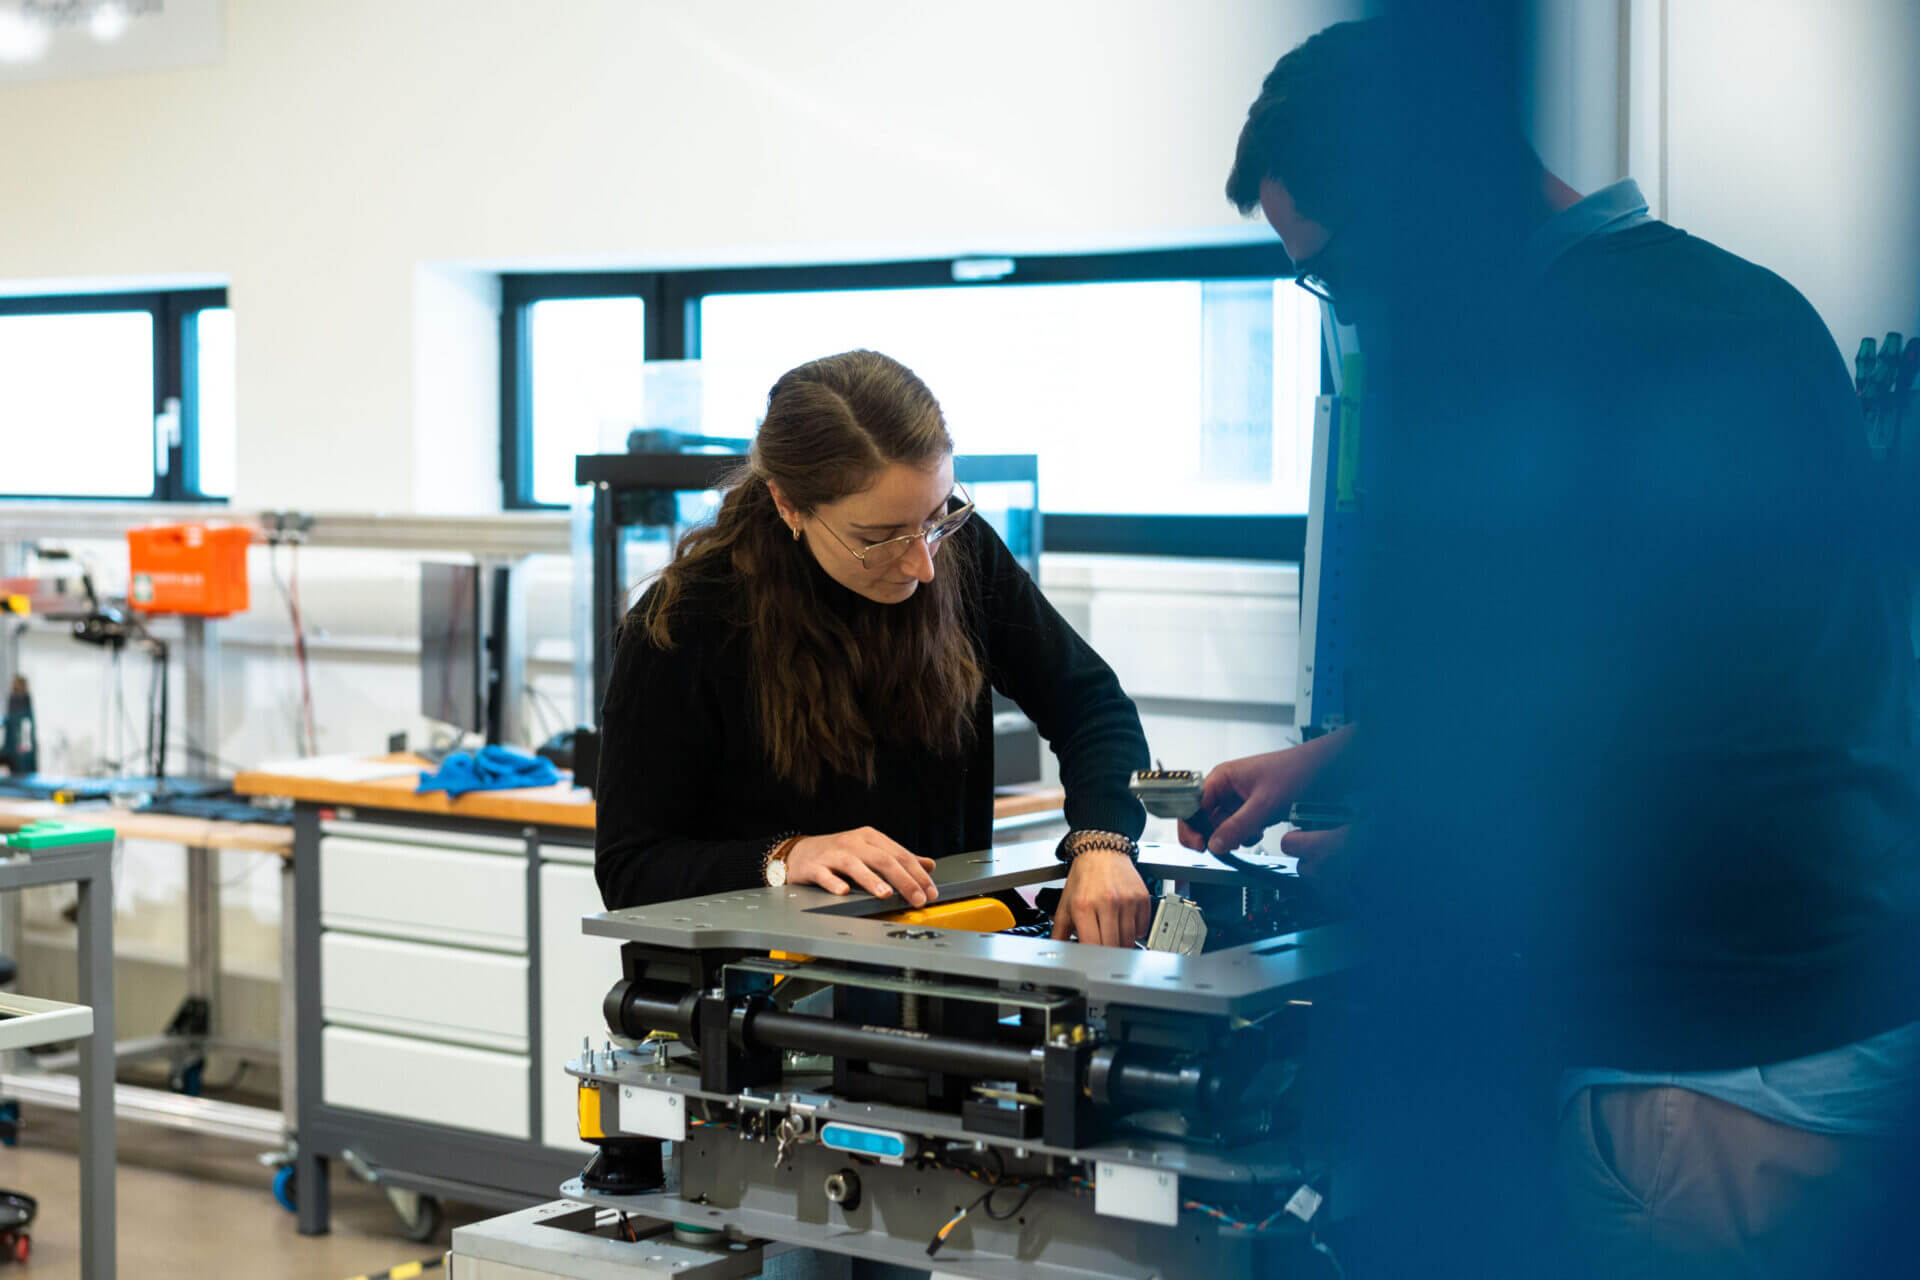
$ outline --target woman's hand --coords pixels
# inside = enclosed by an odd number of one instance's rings
[[[933,860],[917,856],[870,826],[834,834],[806,837],[795,843],[787,858],[787,883],[814,885],[836,894],[847,894],[851,882],[879,899],[891,896],[896,892],[913,907],[922,907],[938,898],[938,891],[930,876]]]
[[[1120,852],[1094,849],[1074,856],[1054,920],[1053,939],[1060,940],[1077,936],[1079,941],[1104,945],[1130,947],[1136,939],[1146,935],[1150,927],[1152,899],[1131,858]]]

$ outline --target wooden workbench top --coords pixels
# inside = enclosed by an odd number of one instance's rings
[[[417,775],[412,773],[379,779],[346,782],[308,775],[288,775],[249,770],[235,777],[232,788],[240,794],[284,797],[316,804],[371,808],[566,827],[592,830],[597,809],[589,792],[566,783],[540,788],[473,792],[454,800],[439,792],[416,794]],[[1001,819],[1060,808],[1065,795],[1059,787],[1037,785],[1011,789],[996,797],[994,816]],[[390,756],[377,759],[427,768],[425,761],[414,756]]]
[[[46,801],[0,798],[0,832],[16,831],[32,822],[49,819],[113,828],[121,838],[162,841],[190,847],[245,850],[291,857],[294,832],[290,826],[262,823],[240,823],[164,814],[150,814],[96,805],[67,805]]]
[[[276,774],[264,771],[244,771],[235,777],[232,788],[242,795],[279,796],[321,805],[369,808],[591,830],[595,823],[595,807],[591,794],[564,781],[547,787],[471,792],[455,799],[442,792],[416,793],[419,772],[431,767],[418,756],[381,756],[380,761],[413,766],[414,772],[367,780],[344,781],[311,775]]]

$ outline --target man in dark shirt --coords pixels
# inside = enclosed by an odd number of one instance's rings
[[[1494,1035],[1450,1061],[1488,1066],[1501,1049],[1559,1064],[1557,1162],[1581,1258],[1602,1275],[1824,1274],[1845,1217],[1870,1205],[1878,1158],[1907,1124],[1920,1042],[1914,939],[1920,924],[1920,801],[1905,575],[1884,556],[1864,436],[1840,352],[1807,301],[1779,277],[1654,219],[1631,181],[1582,197],[1542,169],[1514,122],[1456,119],[1433,128],[1419,114],[1369,108],[1441,54],[1376,21],[1330,27],[1278,62],[1243,128],[1227,194],[1243,212],[1262,209],[1307,283],[1359,329],[1387,401],[1362,438],[1373,660],[1363,749],[1350,728],[1297,749],[1223,764],[1207,780],[1216,850],[1254,843],[1333,762],[1365,749],[1360,775],[1384,818],[1347,851],[1346,833],[1288,833],[1281,846],[1304,861],[1356,860],[1396,926],[1427,927],[1421,958],[1439,971],[1489,972]],[[1474,216],[1431,219],[1466,234],[1418,242],[1415,218],[1450,199],[1472,203]],[[1387,958],[1412,959],[1395,927]]]

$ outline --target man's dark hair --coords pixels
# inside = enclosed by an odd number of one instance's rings
[[[1259,207],[1261,183],[1271,179],[1283,183],[1300,214],[1332,228],[1349,224],[1364,204],[1375,208],[1405,181],[1407,163],[1438,169],[1459,165],[1488,177],[1496,172],[1519,179],[1523,196],[1536,190],[1540,163],[1513,116],[1511,100],[1476,102],[1480,111],[1438,120],[1419,107],[1431,91],[1451,88],[1443,71],[1420,56],[1419,33],[1394,20],[1376,19],[1341,22],[1320,31],[1279,59],[1265,80],[1241,130],[1225,195],[1245,215]]]
[[[1225,194],[1243,215],[1252,213],[1259,205],[1261,184],[1270,179],[1284,183],[1301,214],[1324,223],[1344,222],[1353,212],[1360,127],[1358,110],[1378,84],[1391,57],[1385,25],[1376,19],[1338,23],[1321,31],[1280,58],[1266,78],[1241,131]]]

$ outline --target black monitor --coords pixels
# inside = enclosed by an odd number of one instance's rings
[[[475,733],[485,731],[485,662],[481,591],[481,566],[472,564],[422,563],[420,584],[421,712],[426,718]]]

